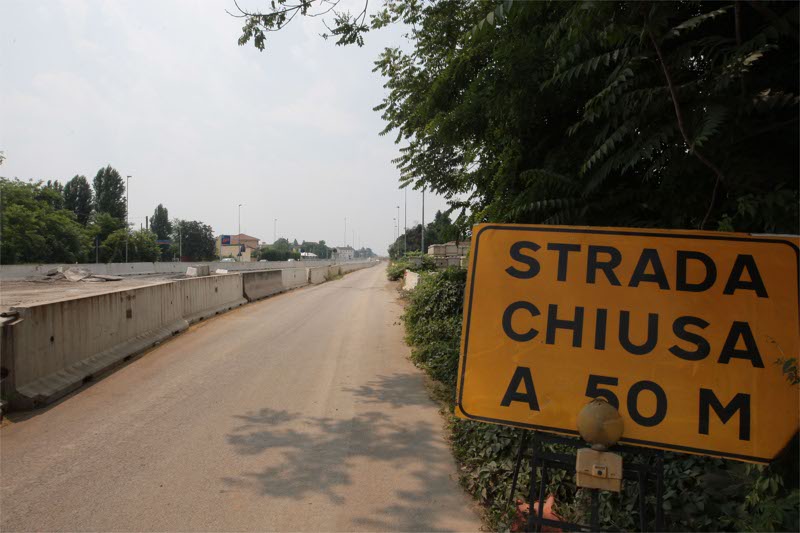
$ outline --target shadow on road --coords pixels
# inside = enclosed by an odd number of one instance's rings
[[[418,377],[411,374],[395,374],[347,391],[376,409],[347,418],[309,417],[287,411],[267,408],[235,416],[239,424],[226,438],[238,454],[263,456],[264,469],[222,479],[231,488],[254,490],[264,496],[300,501],[311,496],[322,494],[338,506],[349,506],[352,523],[360,528],[379,530],[435,530],[439,524],[449,524],[447,517],[463,511],[460,505],[449,505],[458,489],[450,478],[453,466],[449,451],[442,441],[440,426],[421,420],[415,414],[421,404],[430,402]],[[358,482],[367,484],[356,501],[347,501],[357,477]]]
[[[395,408],[409,406],[434,405],[424,386],[424,379],[420,374],[404,373],[397,373],[387,376],[380,375],[374,380],[355,388],[345,388],[344,391],[351,393],[362,403],[390,405]]]

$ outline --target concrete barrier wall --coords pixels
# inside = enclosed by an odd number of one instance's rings
[[[3,366],[9,365],[11,389],[15,392],[12,403],[27,407],[46,404],[81,386],[86,378],[118,363],[127,356],[141,351],[186,328],[188,324],[182,313],[182,294],[180,284],[165,283],[140,288],[17,308],[18,318],[3,330]]]
[[[285,289],[290,289],[300,287],[308,284],[307,270],[304,268],[289,268],[281,270],[282,276],[282,283]]]
[[[319,284],[329,280],[330,279],[329,270],[336,267],[326,267],[322,267],[308,268],[308,282],[311,284]]]
[[[76,389],[93,376],[187,328],[189,324],[266,296],[308,284],[310,279],[316,284],[337,275],[378,264],[374,262],[342,264],[319,268],[291,268],[279,270],[237,273],[171,281],[137,288],[28,306],[14,307],[10,310],[18,316],[3,319],[1,329],[2,362],[3,371],[2,396],[15,408],[28,408],[49,403]]]
[[[200,264],[209,266],[211,272],[221,269],[232,271],[244,271],[295,268],[305,268],[323,266],[333,264],[329,260],[316,260],[314,261],[297,261],[249,262],[245,263],[229,262],[166,262],[110,263],[66,264],[16,265],[0,265],[0,280],[22,280],[29,277],[43,276],[49,271],[58,267],[70,267],[83,268],[95,274],[122,275],[185,273],[188,267]]]
[[[244,296],[251,302],[285,291],[282,280],[282,270],[266,271],[246,272],[239,274],[242,276]]]
[[[183,316],[190,324],[242,305],[247,302],[244,296],[242,276],[238,274],[228,274],[226,275],[217,275],[188,279],[177,280],[174,283],[180,286],[182,297],[182,308]]]
[[[377,264],[377,263],[373,261],[371,262],[361,262],[343,263],[339,264],[341,274],[345,274],[354,271],[373,266]]]

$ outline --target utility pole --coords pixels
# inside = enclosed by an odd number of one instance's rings
[[[344,217],[344,245],[342,246],[346,246],[346,229],[347,217]]]
[[[425,210],[424,212],[425,206],[425,188],[423,188],[422,197],[422,215],[421,238],[421,252],[425,255],[425,241],[424,237],[425,227]]]
[[[149,218],[150,217],[146,216],[145,225],[145,229],[149,231]]]
[[[179,225],[179,262],[183,261],[182,260],[182,222],[180,222]]]
[[[237,244],[239,247],[239,251],[237,255],[241,261],[242,252],[241,247],[241,208],[243,204],[238,204],[238,229]]]
[[[397,219],[398,225],[397,223],[398,229],[398,239],[399,237],[399,230],[400,212],[400,207],[401,206],[397,205]]]
[[[407,186],[404,189],[404,253],[407,253]]]
[[[128,175],[127,177],[126,184],[126,227],[125,256],[125,262],[128,263],[128,247],[129,225],[129,181],[132,176]]]
[[[277,220],[279,219],[275,218],[274,219],[274,223],[273,240],[273,245],[277,238]]]

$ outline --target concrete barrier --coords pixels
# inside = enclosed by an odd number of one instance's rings
[[[308,268],[308,282],[311,284],[319,284],[327,281],[332,278],[329,273],[330,269],[337,269],[338,273],[338,267],[329,267],[325,266],[323,267]]]
[[[308,284],[308,278],[306,268],[288,268],[281,270],[282,276],[282,282],[284,289],[290,289],[300,287]]]
[[[94,274],[119,275],[166,274],[184,274],[189,266],[208,265],[211,272],[221,269],[232,271],[247,271],[292,268],[307,268],[330,265],[332,261],[326,260],[315,260],[313,261],[292,261],[252,262],[243,263],[233,262],[194,262],[116,263],[56,264],[0,265],[0,280],[23,280],[30,277],[43,277],[47,272],[60,266],[68,268],[72,267],[85,269]]]
[[[268,271],[244,272],[240,274],[242,278],[244,295],[250,303],[251,302],[285,291],[282,280],[282,270],[271,270]]]
[[[3,396],[16,408],[28,408],[46,404],[78,388],[91,376],[118,364],[127,357],[142,351],[187,328],[189,323],[183,316],[181,303],[182,297],[181,286],[174,283],[163,283],[134,289],[11,309],[17,313],[16,320],[3,326],[3,372],[9,375],[4,381]]]
[[[243,280],[241,274],[228,274],[226,275],[215,275],[199,278],[178,280],[173,283],[179,286],[182,297],[182,310],[183,316],[190,324],[229,310],[247,303],[243,289]]]
[[[418,273],[408,270],[404,271],[404,281],[403,290],[408,291],[413,290],[418,285],[420,276]]]
[[[12,408],[29,408],[47,404],[71,392],[96,375],[186,329],[190,324],[275,293],[327,279],[337,275],[372,266],[375,262],[337,264],[321,268],[290,268],[278,270],[235,273],[169,281],[148,286],[28,306],[12,307],[9,315],[0,319],[2,365],[2,398],[9,401]]]

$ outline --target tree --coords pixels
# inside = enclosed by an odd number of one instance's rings
[[[64,208],[63,185],[57,180],[49,180],[38,189],[37,197],[51,205],[54,210],[60,210]]]
[[[445,195],[461,213],[456,223],[465,228],[482,221],[694,228],[793,233],[798,232],[798,84],[797,9],[791,2],[736,2],[724,5],[695,2],[548,2],[443,0],[436,2],[392,0],[366,24],[363,16],[333,12],[332,34],[339,37],[337,44],[361,43],[365,32],[398,22],[407,24],[410,46],[386,48],[375,67],[386,78],[387,96],[377,108],[402,145],[398,163],[403,184]],[[277,0],[266,13],[238,12],[246,21],[240,40],[263,50],[266,34],[281,29],[297,15],[316,16],[330,4],[310,1],[295,4]]]
[[[439,244],[459,240],[461,234],[457,226],[453,224],[447,214],[437,211],[432,222],[426,225],[425,234],[425,245]],[[418,224],[417,226],[410,228],[403,234],[398,237],[389,247],[389,257],[395,260],[403,255],[405,251],[410,252],[420,252],[427,253],[427,250],[421,250],[422,240],[422,225]]]
[[[286,238],[278,238],[273,244],[261,247],[258,253],[258,258],[270,261],[285,261],[289,259],[293,259],[297,260],[301,258],[301,253],[292,251],[292,246]],[[295,240],[295,246],[297,246],[296,239]]]
[[[90,245],[90,241],[83,228],[75,219],[74,214],[67,210],[57,209],[53,202],[55,192],[53,187],[43,186],[41,182],[32,183],[0,178],[0,225],[3,233],[0,242],[0,256],[3,264],[34,263],[51,263],[58,262],[71,263],[84,261]]]
[[[214,235],[211,227],[199,221],[190,221],[175,219],[172,223],[172,230],[171,241],[172,239],[171,251],[174,256],[178,256],[182,248],[182,260],[195,261],[209,261],[214,260],[216,256]]]
[[[65,183],[63,191],[64,199],[64,207],[74,213],[79,223],[86,227],[93,212],[93,195],[92,190],[85,176],[81,175],[77,175]]]
[[[128,246],[128,260],[134,262],[152,262],[157,260],[161,253],[160,247],[156,244],[156,236],[153,232],[146,230],[139,230],[131,232],[126,232],[124,228],[116,230],[112,233],[102,242],[101,249],[101,259],[105,262],[121,262],[125,261],[126,237]]]
[[[312,242],[304,241],[300,246],[302,252],[311,253],[315,254],[319,258],[321,259],[330,257],[331,253],[324,240],[320,240],[319,242]]]
[[[120,220],[126,220],[125,186],[122,178],[118,171],[110,166],[99,169],[93,181],[95,196],[95,208],[98,213],[106,213]]]
[[[426,243],[436,244],[460,240],[461,235],[458,228],[452,223],[448,215],[438,210],[434,216],[434,220],[426,226],[426,230],[425,239]]]
[[[486,3],[442,2],[417,9],[418,20],[412,35],[414,50],[387,49],[376,64],[391,90],[378,109],[403,146],[398,162],[402,182],[451,197],[467,195],[466,200],[452,204],[472,212],[467,222],[496,221],[599,225],[714,228],[772,232],[795,231],[798,225],[797,192],[796,123],[798,92],[796,30],[790,21],[797,16],[791,5],[776,3],[773,14],[765,16],[755,3],[715,7],[693,2],[644,4],[623,2],[575,3],[533,3],[507,2],[490,18],[476,17],[476,7],[486,13]],[[763,173],[764,161],[770,161],[770,172]]]
[[[151,230],[156,234],[158,239],[162,240],[170,238],[172,231],[172,225],[168,216],[168,210],[161,204],[159,204],[154,211],[150,224]]]

